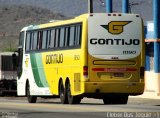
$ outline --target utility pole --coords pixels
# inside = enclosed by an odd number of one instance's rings
[[[154,25],[154,69],[156,80],[156,87],[157,85],[156,90],[156,92],[159,96],[160,94],[160,55],[159,57],[160,51],[160,44],[158,40],[160,39],[160,27],[159,29],[160,23],[159,21],[160,17],[160,1],[158,0],[153,0],[153,9]]]
[[[129,6],[129,0],[122,0],[122,12],[124,13],[128,13],[129,11],[129,7],[130,7],[132,6]],[[132,8],[130,8],[130,9],[131,9]]]
[[[106,12],[108,13],[112,13],[112,8],[113,4],[112,6],[112,0],[106,0]]]
[[[93,13],[93,0],[88,0],[88,13]]]

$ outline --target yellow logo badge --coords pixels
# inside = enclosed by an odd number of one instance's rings
[[[107,24],[109,25],[101,25],[102,27],[108,30],[108,32],[114,35],[117,35],[122,33],[125,25],[126,25],[132,22],[133,21],[112,21]]]
[[[25,64],[27,68],[28,66],[28,64],[29,58],[26,58]]]

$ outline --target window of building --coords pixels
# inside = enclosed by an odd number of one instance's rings
[[[150,66],[150,71],[154,71],[154,43],[150,43],[149,48],[148,52],[149,50],[149,54]]]

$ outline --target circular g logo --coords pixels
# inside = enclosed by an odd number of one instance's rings
[[[121,34],[123,31],[123,27],[128,24],[132,22],[133,21],[112,21],[107,24],[109,25],[100,25],[104,28],[107,29],[109,33],[116,35]]]

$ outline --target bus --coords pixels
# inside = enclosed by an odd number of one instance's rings
[[[145,55],[143,29],[143,22],[140,16],[136,14],[110,13],[87,13],[71,19],[60,21],[53,21],[45,24],[35,25],[31,25],[23,28],[20,33],[18,52],[19,56],[18,57],[18,73],[17,86],[18,96],[27,96],[29,103],[34,103],[37,101],[37,97],[54,97],[56,96],[60,98],[62,104],[79,104],[84,97],[92,98],[103,99],[104,104],[127,104],[129,95],[141,95],[144,91],[144,63]]]

